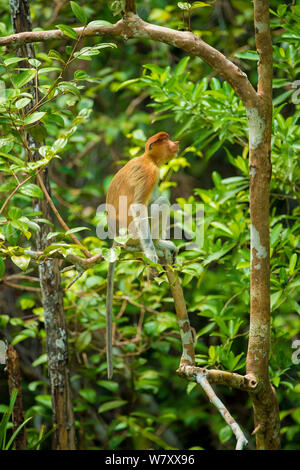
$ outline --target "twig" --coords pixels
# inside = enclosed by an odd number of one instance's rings
[[[60,215],[53,202],[44,184],[40,175],[36,175],[40,186],[52,210],[56,216],[60,224],[64,229],[65,231],[69,231],[70,230],[68,226],[64,221]],[[72,240],[79,246],[80,246],[84,254],[89,258],[93,256],[81,243],[78,239],[76,239],[78,238],[71,233],[69,235]]]
[[[196,381],[202,388],[208,397],[210,401],[217,409],[221,415],[227,423],[231,428],[237,440],[236,446],[236,450],[242,450],[248,443],[248,441],[243,433],[241,429],[222,402],[217,396],[208,381],[205,374],[198,372],[196,375]]]
[[[36,292],[40,292],[40,288],[36,287],[28,286],[26,286],[14,283],[4,280],[2,280],[3,284],[4,284],[10,287],[27,291]]]
[[[10,200],[14,195],[20,188],[22,186],[34,176],[35,175],[29,175],[28,177],[23,180],[23,181],[18,184],[12,192],[7,198],[3,204],[0,210],[0,214],[2,214],[3,211]],[[36,174],[38,174],[41,170],[40,168]]]
[[[69,289],[79,278],[83,275],[84,271],[80,269],[80,270],[73,280],[71,281],[65,289],[65,291]]]

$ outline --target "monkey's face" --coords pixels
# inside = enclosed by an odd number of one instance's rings
[[[173,158],[176,154],[178,150],[179,141],[173,142],[169,137],[167,133],[160,133],[157,135],[152,137],[148,147],[150,155],[157,161],[159,165],[163,164]]]

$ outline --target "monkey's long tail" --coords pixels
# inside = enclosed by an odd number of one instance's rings
[[[106,308],[106,346],[107,368],[107,373],[108,379],[111,379],[113,375],[112,347],[112,305],[114,282],[114,276],[115,262],[110,262],[108,269],[107,285]]]

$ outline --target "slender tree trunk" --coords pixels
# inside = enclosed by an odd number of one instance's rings
[[[39,272],[42,300],[44,312],[48,363],[53,411],[53,420],[56,427],[55,436],[55,450],[70,450],[75,449],[75,436],[73,410],[71,396],[71,390],[69,376],[68,361],[67,331],[66,327],[58,261],[50,259],[39,265]],[[28,0],[10,0],[11,15],[14,32],[32,31]],[[49,224],[40,224],[41,231],[37,234],[36,244],[39,251],[43,251],[49,243],[46,237],[50,230]],[[41,212],[44,219],[51,220],[50,209],[46,199],[36,199],[35,204],[35,209]],[[19,55],[23,57],[34,58],[33,44],[24,44],[18,51]],[[43,170],[41,177],[44,184],[50,194],[50,184],[47,170]],[[39,143],[30,136],[26,136],[31,149],[39,147]],[[38,98],[37,87],[32,83],[31,92],[35,102]],[[32,150],[33,159],[38,160],[40,155]],[[28,66],[28,62],[24,60],[24,66]]]
[[[19,358],[18,354],[15,349],[12,345],[8,345],[7,351],[6,368],[8,375],[9,392],[11,396],[14,389],[18,389],[18,395],[17,395],[12,414],[13,432],[15,432],[24,421],[24,414],[22,398],[22,388],[20,367],[19,362]],[[14,440],[14,445],[16,450],[26,450],[27,443],[26,432],[24,425],[19,432]]]
[[[271,155],[272,113],[272,46],[270,30],[269,9],[269,2],[265,0],[254,0],[254,18],[256,45],[259,56],[258,71],[258,99],[256,107],[246,107],[249,126],[249,141],[250,157],[249,161],[250,177],[251,259],[250,304],[250,328],[247,361],[247,374],[253,375],[259,384],[257,393],[250,393],[253,404],[256,441],[257,449],[280,449],[280,429],[279,412],[277,398],[269,379],[268,366],[270,343],[270,287],[269,210],[270,181],[272,172],[270,155]]]

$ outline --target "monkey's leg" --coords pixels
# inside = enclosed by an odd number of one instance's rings
[[[143,251],[145,255],[148,259],[154,263],[158,263],[158,258],[152,238],[148,218],[148,211],[146,206],[142,204],[131,204],[130,210],[134,217],[134,219],[132,223],[135,229],[136,234]]]
[[[173,242],[169,240],[166,240],[167,230],[170,224],[170,204],[167,198],[163,196],[159,196],[151,205],[150,212],[151,210],[151,232],[156,249],[156,252],[159,258],[163,258],[168,259],[170,254],[172,255],[173,263],[175,262],[175,257],[177,250],[177,248]]]

